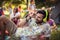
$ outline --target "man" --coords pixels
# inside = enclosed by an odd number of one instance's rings
[[[39,29],[42,29],[40,36],[41,34],[41,36],[37,38],[34,36],[30,37],[33,39],[31,40],[49,40],[50,34],[50,25],[47,23],[43,22],[43,20],[46,16],[46,14],[44,10],[40,10],[39,12],[38,10],[36,16],[33,20],[31,16],[31,19],[28,20],[28,18],[26,22],[29,22],[27,21],[31,20],[29,24],[29,27],[31,27],[33,31],[33,28],[35,31],[34,26],[39,27],[41,28]],[[22,24],[21,22],[20,25]],[[33,21],[34,20],[36,21]],[[43,38],[42,39],[42,37],[43,37]]]
[[[44,36],[46,40],[49,40],[50,34],[50,25],[48,23],[44,23],[43,20],[46,16],[46,14],[44,10],[40,11],[38,11],[36,17],[36,21],[37,25],[41,27],[41,25],[43,29],[42,32],[43,38]],[[41,35],[40,39],[42,37]],[[39,40],[44,40],[42,39],[41,39]]]

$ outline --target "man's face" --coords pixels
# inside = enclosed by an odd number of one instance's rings
[[[43,16],[45,15],[41,14],[37,13],[39,14],[36,14],[36,22],[42,22],[43,20]]]

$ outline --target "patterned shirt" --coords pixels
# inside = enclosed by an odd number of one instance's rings
[[[50,37],[50,25],[47,23],[36,24],[35,20],[33,19],[32,18],[29,22],[29,26],[28,27],[20,28],[17,29],[16,34],[17,38],[19,35],[21,38],[21,40],[33,40],[30,38],[36,38],[38,36],[36,35],[41,35],[43,32],[45,37]]]

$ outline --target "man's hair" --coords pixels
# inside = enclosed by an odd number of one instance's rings
[[[39,14],[43,14],[45,16],[43,18],[47,17],[46,16],[46,12],[44,10],[41,10],[37,11],[37,15],[39,12]]]

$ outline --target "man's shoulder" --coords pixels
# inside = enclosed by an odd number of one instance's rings
[[[44,23],[43,25],[46,26],[50,26],[49,23],[45,22]]]

